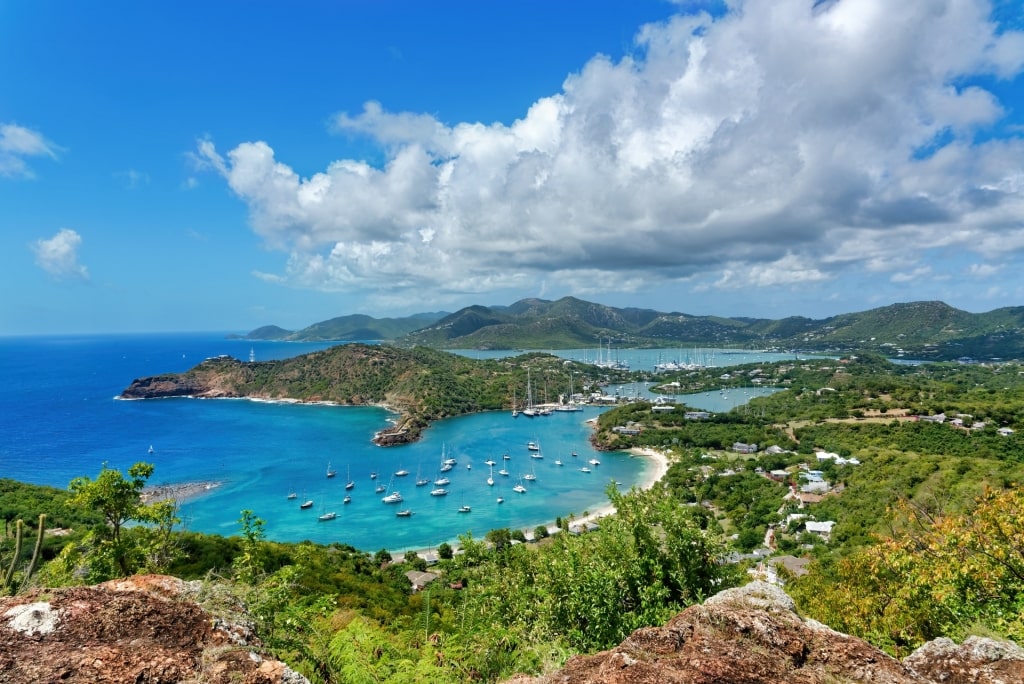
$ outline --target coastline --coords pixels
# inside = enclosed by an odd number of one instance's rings
[[[668,454],[656,449],[635,447],[624,451],[635,457],[639,457],[648,459],[650,466],[645,470],[643,479],[635,486],[644,491],[652,488],[667,474],[670,464]],[[587,523],[596,523],[602,518],[613,514],[617,511],[614,506],[609,503],[588,511],[586,515],[573,518],[570,529]],[[393,562],[400,562],[410,555],[419,555],[425,558],[430,557],[436,560],[436,552],[433,548],[429,549],[406,549],[392,552]],[[553,520],[545,524],[550,535],[560,531]],[[458,547],[453,544],[453,549]]]
[[[631,456],[649,458],[650,465],[644,473],[644,477],[637,486],[641,490],[649,490],[667,474],[670,462],[666,453],[652,448],[633,447],[627,451]],[[616,508],[610,504],[606,504],[582,517],[574,518],[572,525],[578,525],[590,522],[596,522],[601,518],[616,513]],[[548,526],[549,532],[553,532],[559,529],[552,524]]]

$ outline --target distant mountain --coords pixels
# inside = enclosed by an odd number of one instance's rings
[[[289,331],[274,325],[259,327],[240,338],[250,340],[295,341],[350,341],[391,340],[399,338],[422,327],[431,325],[447,313],[422,313],[402,318],[387,318],[379,319],[360,314],[341,316],[317,323],[297,331]]]
[[[743,317],[701,316],[639,308],[615,308],[570,297],[552,301],[534,298],[524,299],[507,306],[469,306],[453,313],[420,314],[401,319],[377,319],[367,316],[342,316],[291,333],[271,325],[251,332],[246,339],[305,340],[389,340],[401,345],[456,349],[539,349],[592,348],[604,345],[648,347],[702,346],[792,349],[841,352],[868,350],[909,358],[938,360],[971,357],[980,359],[1024,357],[1024,307],[1009,307],[980,314],[965,312],[938,301],[901,303],[817,320],[800,316],[774,320]]]

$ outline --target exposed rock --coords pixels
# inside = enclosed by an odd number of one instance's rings
[[[282,663],[262,656],[258,644],[244,627],[214,618],[192,600],[197,586],[172,577],[146,575],[95,586],[33,591],[26,595],[0,599],[0,683],[50,682],[91,683],[139,682],[149,684],[175,683],[308,684],[307,680]]]
[[[969,637],[960,645],[947,638],[936,639],[921,647],[904,660],[904,664],[916,673],[944,684],[1017,684],[1024,681],[1024,649],[1013,643],[978,637]]]
[[[902,663],[862,640],[835,631],[812,620],[800,618],[791,599],[778,587],[757,581],[743,587],[724,591],[701,604],[686,609],[663,627],[638,629],[615,649],[596,654],[571,658],[562,670],[539,678],[519,676],[510,681],[516,684],[830,684],[842,683],[901,684],[984,684],[1024,682],[1019,646],[992,641],[983,646],[970,639],[958,648],[952,641],[930,650],[924,647]]]

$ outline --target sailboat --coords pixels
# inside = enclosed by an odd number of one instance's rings
[[[332,511],[333,512],[324,512],[324,506],[322,505],[321,509],[321,513],[318,517],[318,521],[328,521],[332,520],[336,518],[336,513]]]
[[[384,504],[399,503],[403,501],[402,495],[397,491],[392,491],[381,499]],[[389,483],[389,490],[393,482],[393,476],[392,479]]]
[[[518,416],[518,410],[516,404],[515,391],[513,388],[512,409],[512,417],[515,418]]]
[[[292,500],[297,498],[297,493],[293,490],[289,490],[287,497],[288,500]]]
[[[350,495],[346,494],[343,500],[343,503],[346,504],[351,503],[352,499]]]
[[[300,504],[300,509],[307,509],[312,507],[313,505],[313,500],[307,500]]]
[[[329,461],[327,466],[326,473],[326,477],[328,478],[332,478],[336,476],[336,470],[332,469],[331,463]]]
[[[345,489],[350,490],[354,488],[354,482],[351,478],[350,473],[350,467],[347,467],[347,473]]]
[[[537,415],[537,412],[533,405],[533,404],[530,374],[530,370],[528,367],[528,380],[527,384],[526,407],[520,412],[528,417],[533,417]]]
[[[415,484],[418,487],[428,485],[430,482],[430,479],[421,477],[421,471],[418,466],[417,477]]]
[[[512,488],[514,492],[521,493],[526,493],[526,490],[527,491],[525,487],[522,483],[522,481],[518,483]]]
[[[531,472],[523,476],[523,480],[524,479],[528,481],[536,481],[537,477],[536,479],[535,469],[534,468]]]
[[[491,466],[489,475],[487,479],[487,483],[490,487],[494,485],[493,474],[493,466]]]

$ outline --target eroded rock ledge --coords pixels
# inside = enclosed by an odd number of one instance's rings
[[[509,684],[820,684],[855,683],[872,684],[1007,684],[1024,682],[1024,650],[1012,643],[972,638],[959,646],[947,639],[932,641],[901,662],[862,640],[835,631],[819,623],[799,617],[792,601],[780,588],[757,581],[738,589],[723,591],[700,605],[689,607],[663,627],[639,629],[616,648],[598,654],[574,657],[558,672],[538,678],[522,676],[511,679]]]
[[[173,577],[144,575],[94,586],[39,591],[0,600],[0,683],[23,684],[29,682],[62,682],[87,684],[122,682],[208,684],[308,684],[308,680],[279,661],[264,656],[248,625],[211,616],[193,600],[199,583],[187,583]]]

